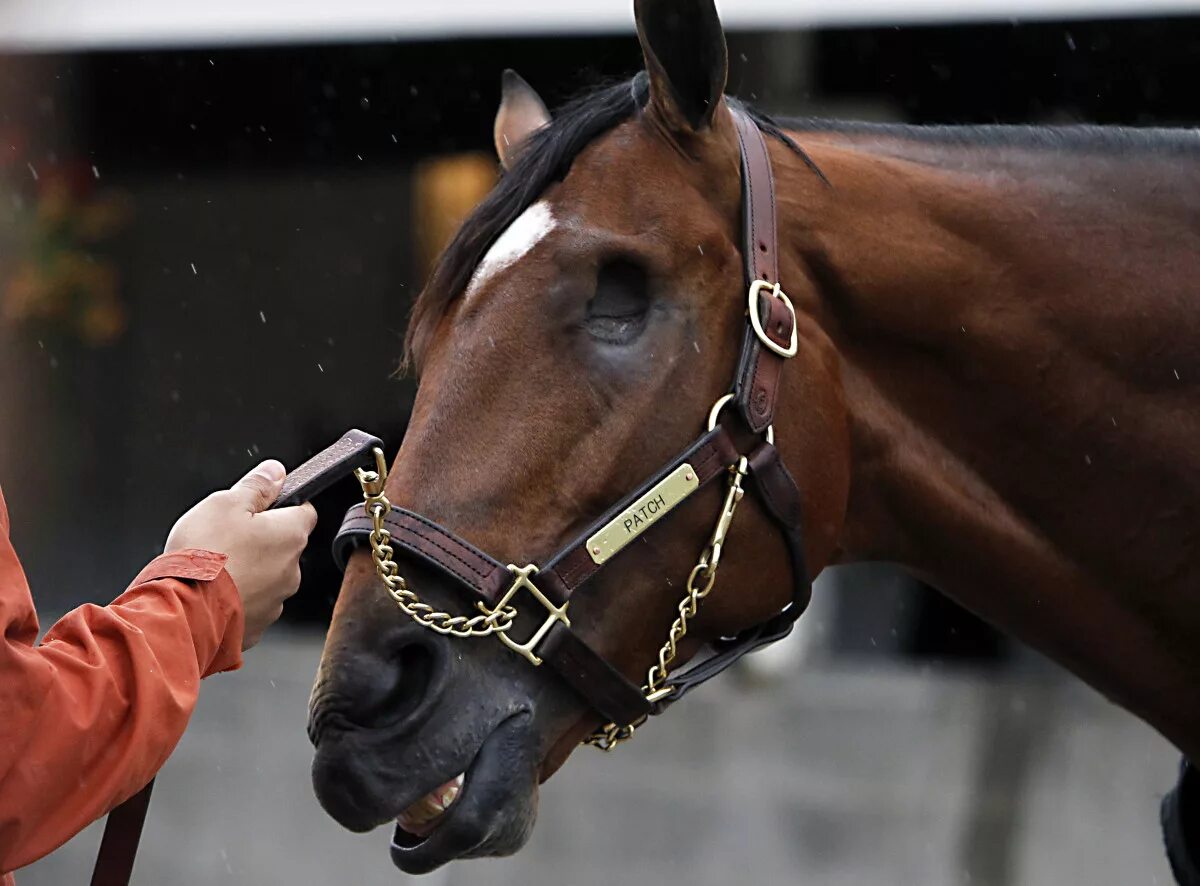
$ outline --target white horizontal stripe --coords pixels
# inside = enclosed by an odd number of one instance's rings
[[[431,3],[406,0],[204,0],[200,2],[128,0],[0,0],[0,48],[85,48],[131,46],[215,46],[225,44],[411,39],[481,35],[530,35],[564,33],[633,33],[631,3],[614,0],[513,0],[439,0]],[[1199,13],[1199,0],[891,0],[723,0],[722,20],[731,30],[805,28],[825,26],[1096,17]]]

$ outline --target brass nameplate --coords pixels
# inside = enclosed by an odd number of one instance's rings
[[[588,553],[597,565],[603,564],[697,489],[699,484],[696,473],[689,464],[684,463],[640,497],[621,513],[588,539],[587,544]]]

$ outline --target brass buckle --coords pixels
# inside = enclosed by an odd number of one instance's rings
[[[513,582],[505,593],[496,603],[494,609],[489,609],[482,603],[476,604],[480,610],[488,614],[504,611],[512,599],[521,588],[526,588],[539,603],[548,611],[549,615],[543,623],[525,643],[517,643],[509,637],[507,632],[495,634],[507,647],[523,656],[535,666],[539,666],[543,660],[532,651],[553,626],[555,622],[560,622],[570,628],[570,622],[566,614],[568,602],[559,607],[555,606],[531,580],[531,576],[537,574],[538,568],[534,564],[518,567],[509,563],[507,567],[514,576]]]
[[[776,354],[786,359],[794,356],[798,349],[798,341],[796,317],[794,306],[778,284],[759,279],[754,281],[750,286],[748,296],[748,306],[750,321],[756,335],[763,345]],[[791,315],[792,325],[790,344],[785,348],[780,346],[768,336],[762,325],[758,308],[758,296],[763,289],[768,289],[771,296],[781,300]]]

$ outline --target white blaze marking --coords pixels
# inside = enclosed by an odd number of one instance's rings
[[[492,245],[475,270],[467,289],[467,297],[482,288],[489,278],[511,265],[522,257],[555,228],[555,221],[549,205],[543,200],[530,206],[519,216],[511,224]]]

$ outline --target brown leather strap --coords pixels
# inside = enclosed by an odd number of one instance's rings
[[[743,252],[747,289],[757,280],[779,284],[777,230],[774,179],[766,142],[756,123],[745,113],[735,109],[732,114],[738,136],[742,167],[743,205]],[[751,324],[747,322],[735,382],[735,399],[748,426],[756,433],[764,432],[773,419],[782,369],[785,359],[764,347]],[[766,290],[758,294],[756,307],[763,330],[772,341],[785,348],[790,344],[795,321],[785,304]]]
[[[487,602],[494,602],[510,584],[510,573],[506,567],[447,529],[416,513],[394,506],[384,518],[384,524],[391,535],[393,544],[435,566],[448,576],[466,587]],[[334,542],[334,556],[339,568],[344,570],[349,554],[369,536],[373,527],[372,520],[361,503],[348,510]]]
[[[117,806],[109,814],[105,827],[90,886],[127,886],[130,879],[154,784],[153,778],[141,791]]]
[[[640,687],[627,679],[614,668],[574,631],[558,622],[539,645],[537,653],[569,686],[607,721],[622,724],[635,723],[650,712],[650,707]]]
[[[767,620],[744,631],[734,638],[717,642],[709,655],[689,664],[685,669],[671,674],[666,683],[672,690],[671,694],[655,703],[653,713],[657,714],[691,690],[719,674],[747,654],[775,642],[790,633],[795,621],[805,610],[811,598],[811,585],[807,569],[803,541],[801,496],[798,488],[773,445],[762,442],[749,457],[751,486],[768,515],[772,517],[780,528],[788,548],[792,574],[792,598],[787,607]]]
[[[382,448],[382,443],[378,438],[357,429],[351,429],[336,442],[315,455],[287,474],[279,496],[270,507],[278,508],[301,504],[308,501],[356,468],[366,466],[370,459],[370,454],[375,447]]]
[[[756,123],[742,111],[734,110],[732,115],[739,142],[742,166],[743,196],[743,247],[747,253],[744,257],[748,282],[758,278],[773,283],[779,282],[777,246],[775,194],[773,173],[766,142]]]
[[[767,513],[774,518],[782,533],[789,552],[793,583],[793,596],[788,608],[775,617],[794,621],[806,608],[811,598],[811,583],[806,560],[803,532],[803,509],[801,491],[784,464],[777,447],[763,441],[749,457],[750,477],[754,488]]]
[[[567,598],[601,568],[592,558],[587,548],[587,540],[646,491],[682,464],[689,463],[695,471],[700,488],[724,473],[729,465],[737,461],[738,455],[737,449],[725,428],[720,426],[698,439],[660,471],[607,511],[561,551],[545,564],[540,574],[547,580],[544,592],[559,598],[559,603]]]

